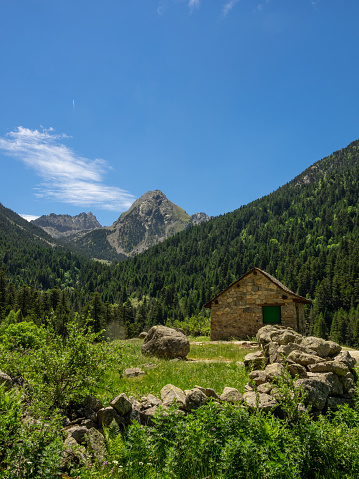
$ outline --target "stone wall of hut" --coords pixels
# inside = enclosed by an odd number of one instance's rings
[[[286,327],[290,327],[301,333],[305,331],[304,303],[295,302],[295,296],[286,292],[265,276],[257,272],[252,272],[240,281],[234,284],[220,295],[216,300],[212,301],[211,310],[211,340],[216,340],[234,338],[244,339],[255,336],[259,329],[264,326],[262,308],[264,306],[281,306],[281,324]]]

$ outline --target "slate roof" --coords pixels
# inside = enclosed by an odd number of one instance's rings
[[[254,267],[249,271],[237,280],[231,284],[208,302],[203,306],[207,308],[211,308],[211,303],[219,297],[226,291],[236,284],[238,283],[251,273],[254,272],[258,272],[262,274],[275,284],[285,292],[293,296],[296,301],[305,303],[312,304],[312,301],[295,293],[273,276],[266,272],[256,267]]]

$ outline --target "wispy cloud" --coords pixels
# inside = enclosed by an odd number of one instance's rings
[[[227,0],[223,6],[222,12],[224,17],[228,15],[231,10],[232,10],[236,3],[238,3],[239,0]]]
[[[128,209],[135,199],[133,195],[117,187],[107,186],[104,182],[105,173],[111,168],[106,161],[99,159],[92,160],[78,155],[63,143],[67,136],[55,134],[53,129],[31,130],[19,126],[15,131],[10,132],[4,137],[0,137],[0,148],[9,156],[16,158],[32,169],[41,177],[42,181],[35,190],[37,197],[50,199],[60,202],[85,207],[96,207],[107,210],[120,211]]]
[[[257,9],[258,11],[262,11],[267,4],[271,1],[269,0],[265,0],[257,4]]]
[[[200,7],[200,0],[172,0],[172,3],[176,4],[177,3],[186,4],[188,7],[190,13],[192,13]],[[158,15],[164,15],[168,7],[169,1],[170,0],[160,0],[159,5],[158,3],[157,11]]]
[[[200,0],[189,0],[188,5],[188,6],[190,10],[190,12],[192,12],[198,8],[199,8],[200,4]]]

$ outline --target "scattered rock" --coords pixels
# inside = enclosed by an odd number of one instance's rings
[[[211,388],[204,388],[200,386],[195,385],[194,388],[196,388],[202,391],[206,396],[206,397],[211,398],[218,400],[219,398],[219,397],[215,390]]]
[[[336,343],[330,342],[333,344],[331,344],[327,341],[321,338],[315,337],[310,337],[312,336],[308,337],[304,337],[301,343],[301,345],[310,349],[314,351],[316,355],[321,357],[323,358],[329,356],[329,353],[333,347],[332,345]]]
[[[131,378],[133,377],[137,377],[143,375],[145,375],[145,372],[139,368],[128,368],[124,370],[123,375],[125,377]]]
[[[284,369],[282,364],[278,363],[274,363],[266,366],[265,371],[266,374],[270,381],[271,380],[275,380],[282,374],[283,370]]]
[[[257,386],[258,386],[268,381],[267,373],[264,371],[260,370],[256,370],[249,373],[249,379]]]
[[[145,369],[148,370],[152,369],[156,369],[157,367],[158,366],[154,363],[151,362],[147,363],[141,366]]]

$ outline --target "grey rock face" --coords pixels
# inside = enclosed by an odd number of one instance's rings
[[[145,375],[145,372],[139,368],[128,368],[124,370],[123,375],[125,377],[131,378],[132,377],[136,377],[140,376]]]
[[[174,358],[181,358],[187,356],[190,350],[190,344],[185,335],[179,332],[174,329],[163,326],[155,326],[150,329],[146,338],[145,339],[141,349],[142,354],[156,356],[156,357],[169,359]]]
[[[188,411],[195,410],[207,403],[207,396],[199,389],[195,388],[191,390],[186,394],[185,403],[187,412]]]
[[[87,407],[91,409],[96,412],[103,408],[102,402],[98,399],[90,395],[89,395],[87,396],[86,396],[82,403],[82,405]]]
[[[243,401],[243,397],[242,395],[237,389],[229,387],[225,387],[222,394],[221,393],[220,400],[222,401],[234,403]]]
[[[301,387],[306,394],[304,401],[305,404],[310,404],[314,406],[318,411],[322,410],[325,406],[327,398],[329,394],[329,386],[324,383],[324,382],[313,379],[308,378],[306,379],[298,379],[295,384],[296,389],[297,388]]]
[[[250,353],[245,356],[244,360],[244,364],[247,370],[248,369],[262,369],[268,364],[269,360],[268,358],[263,351],[258,351],[255,353]]]
[[[277,408],[279,404],[275,397],[269,395],[264,393],[249,392],[244,394],[243,398],[245,403],[247,404],[249,408],[254,409],[260,409],[266,412],[272,412]]]
[[[134,202],[128,211],[124,213],[108,228],[109,232],[107,239],[111,246],[119,253],[129,256],[133,256],[166,239],[194,224],[198,224],[209,219],[205,214],[196,215],[192,218],[181,208],[170,201],[167,198],[160,190],[156,190],[147,192]]]
[[[161,397],[164,406],[168,406],[174,403],[178,405],[180,407],[185,408],[186,404],[186,397],[184,392],[179,388],[171,384],[166,384],[161,390]]]
[[[324,359],[318,356],[301,352],[302,351],[292,351],[288,356],[288,360],[291,360],[304,366],[306,366],[310,364],[313,364],[325,361]]]
[[[76,216],[51,214],[49,215],[44,215],[32,221],[31,222],[43,229],[54,238],[60,238],[75,234],[81,231],[88,231],[102,227],[95,217],[91,212],[87,213],[82,213]]]
[[[109,407],[103,408],[98,411],[97,416],[98,423],[102,426],[104,426],[108,427],[111,425],[112,421],[114,421],[119,425],[123,425],[124,421],[114,408],[113,409],[110,405]]]
[[[68,437],[72,437],[78,444],[82,444],[86,442],[86,438],[88,435],[89,431],[86,427],[78,426],[73,426],[66,430],[67,436]]]
[[[89,450],[98,462],[102,462],[106,459],[107,450],[105,440],[103,435],[95,428],[92,428],[89,430],[87,444]]]
[[[124,416],[126,413],[130,412],[132,408],[132,404],[131,403],[127,397],[126,394],[122,393],[110,402],[110,406],[114,408],[120,416]]]

